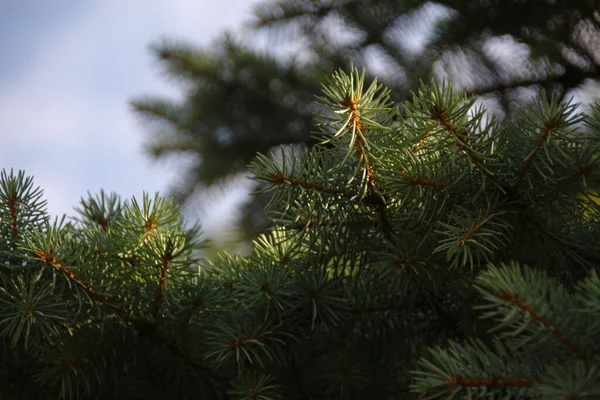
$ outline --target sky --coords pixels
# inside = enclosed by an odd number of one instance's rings
[[[150,129],[130,109],[128,101],[138,95],[155,94],[178,97],[178,86],[165,78],[148,50],[148,45],[165,37],[183,39],[198,45],[208,45],[225,29],[240,31],[244,21],[251,17],[250,10],[257,0],[89,0],[22,0],[0,2],[0,122],[0,169],[25,170],[44,191],[50,215],[74,215],[73,209],[88,191],[94,194],[101,190],[118,192],[123,198],[140,197],[143,191],[166,193],[170,182],[178,176],[178,161],[156,162],[144,153],[143,146]]]

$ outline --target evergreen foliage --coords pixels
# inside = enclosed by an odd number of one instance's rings
[[[264,155],[279,145],[315,144],[309,133],[316,129],[312,111],[319,108],[313,98],[324,78],[339,68],[347,69],[350,64],[367,67],[390,89],[393,101],[403,102],[420,87],[421,80],[446,80],[471,93],[483,94],[496,107],[510,114],[524,105],[523,87],[535,92],[544,87],[548,93],[564,94],[598,78],[600,58],[599,0],[439,0],[434,2],[419,0],[265,0],[256,5],[247,36],[269,44],[259,52],[226,33],[209,47],[201,48],[182,41],[165,40],[152,46],[153,53],[169,77],[182,85],[183,101],[173,101],[160,96],[142,96],[131,103],[138,114],[151,122],[147,149],[152,156],[162,158],[171,154],[187,155],[190,160],[170,191],[181,204],[207,185],[212,185],[237,173],[243,173],[258,151]],[[255,197],[241,223],[251,239],[269,225],[262,212],[266,198]],[[282,51],[294,57],[281,57]]]
[[[268,208],[275,221],[273,231],[255,239],[250,256],[222,254],[213,260],[198,259],[195,252],[201,245],[198,226],[186,229],[176,206],[157,196],[123,202],[116,195],[103,193],[82,199],[77,220],[49,220],[40,191],[22,172],[2,171],[0,182],[0,399],[168,399],[414,399],[427,398],[596,399],[600,397],[600,206],[596,200],[600,184],[600,105],[580,114],[575,105],[542,95],[509,121],[501,121],[449,86],[425,85],[400,110],[383,87],[354,70],[335,73],[323,89],[319,132],[311,149],[300,147],[260,156],[250,167],[254,178],[274,194]]]

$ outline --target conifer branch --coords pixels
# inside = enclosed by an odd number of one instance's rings
[[[562,181],[575,179],[580,178],[584,178],[594,171],[591,167],[587,166],[581,166],[576,169],[576,170],[569,174],[562,177],[558,178],[557,179],[558,182]]]
[[[166,285],[167,275],[169,268],[171,258],[171,254],[165,254],[161,256],[160,272],[158,284],[155,296],[153,306],[152,314],[153,318],[156,318],[162,303],[164,294],[163,293],[164,289]]]
[[[393,261],[394,266],[395,265],[405,265],[409,264],[422,263],[426,261],[426,259],[425,258],[417,257],[413,257],[411,258],[398,258]]]
[[[309,228],[318,227],[329,227],[352,226],[365,226],[369,225],[373,223],[373,221],[366,219],[361,220],[357,219],[351,220],[343,220],[339,219],[335,220],[307,220],[297,220],[295,224],[298,229],[304,230]]]
[[[143,331],[150,340],[150,341],[163,346],[173,355],[182,361],[188,366],[194,370],[202,372],[206,376],[212,379],[211,384],[218,387],[226,386],[223,378],[210,368],[197,362],[180,346],[170,342],[163,337],[157,334],[156,325],[152,324],[148,330]],[[137,326],[138,332],[142,332]]]
[[[465,234],[457,239],[457,243],[459,247],[464,247],[468,242],[472,240],[473,236],[476,235],[479,230],[489,219],[495,215],[495,211],[493,210],[481,218],[474,224],[472,226]]]
[[[494,176],[494,173],[487,169],[483,163],[481,156],[468,146],[468,141],[469,139],[467,131],[459,129],[451,123],[447,115],[447,111],[446,109],[435,106],[431,115],[431,118],[440,124],[446,132],[450,133],[455,139],[456,146],[467,154],[468,158],[475,167],[481,171],[488,180],[496,186],[500,187],[498,182]]]
[[[535,321],[544,327],[544,329],[553,335],[556,339],[564,344],[571,349],[572,352],[578,357],[584,360],[586,360],[590,357],[578,346],[555,324],[548,319],[543,315],[535,310],[527,303],[520,299],[518,295],[514,294],[507,290],[504,290],[501,299],[506,302],[511,304],[525,312]]]
[[[434,126],[431,127],[431,128],[427,130],[422,134],[417,142],[410,149],[412,153],[415,153],[423,147],[427,142],[430,135],[434,128]]]
[[[339,195],[344,197],[351,198],[355,195],[351,193],[338,188],[327,187],[292,177],[287,177],[281,173],[275,173],[272,177],[274,185],[280,185],[284,184],[294,186],[298,186],[303,188],[315,190],[315,191],[325,193]]]
[[[120,345],[128,344],[128,341],[123,341],[120,339],[114,339],[108,343],[100,345],[96,347],[90,349],[84,353],[77,356],[71,359],[67,360],[62,360],[54,365],[54,369],[56,372],[63,373],[67,372],[75,368],[83,363],[89,363],[93,358],[106,353],[116,348]]]
[[[544,124],[542,131],[533,148],[529,155],[525,158],[521,166],[516,174],[517,180],[514,186],[516,186],[524,179],[526,174],[533,162],[538,152],[542,149],[548,138],[553,129],[554,129],[559,125],[560,121],[552,117],[549,121]]]
[[[359,307],[355,307],[348,311],[352,314],[357,314],[374,313],[392,311],[411,311],[413,310],[405,305],[400,306],[395,304],[388,305],[381,306]]]
[[[506,378],[494,376],[489,378],[475,377],[466,377],[461,375],[457,375],[453,377],[444,379],[446,385],[444,387],[452,393],[462,388],[472,388],[483,387],[491,389],[516,388],[530,388],[545,383],[540,380],[534,380],[522,378]]]
[[[150,237],[157,226],[157,224],[153,217],[150,217],[145,221],[144,226],[144,230],[147,237]]]
[[[442,189],[446,188],[449,184],[446,182],[438,182],[426,179],[424,179],[420,177],[404,176],[404,180],[412,186],[423,186],[432,187],[438,189]]]
[[[186,232],[179,208],[157,196],[121,204],[115,195],[84,199],[76,223],[49,225],[42,203],[24,178],[0,173],[0,265],[9,267],[0,269],[0,397],[27,398],[19,387],[37,384],[47,398],[101,397],[134,392],[142,381],[155,397],[258,398],[314,398],[344,400],[355,398],[527,397],[536,400],[600,394],[600,360],[594,338],[599,336],[597,275],[582,285],[589,269],[598,270],[600,229],[596,205],[584,210],[582,196],[598,193],[597,143],[600,115],[567,118],[573,109],[542,102],[515,125],[510,121],[485,122],[485,110],[470,113],[475,101],[453,92],[450,87],[426,86],[400,114],[385,89],[375,83],[363,91],[364,77],[354,69],[349,75],[340,71],[324,89],[322,141],[308,152],[297,148],[282,149],[281,157],[258,156],[251,169],[263,192],[273,191],[274,230],[254,241],[250,256],[222,256],[197,262],[193,252],[200,249],[195,228]],[[112,375],[121,368],[128,373],[115,382]],[[514,259],[512,266],[498,269],[493,265]],[[16,227],[24,243],[12,241]],[[518,179],[527,180],[527,185],[511,186]],[[586,120],[584,135],[577,131]],[[44,382],[34,380],[40,370]]]
[[[73,282],[82,286],[90,293],[95,293],[94,288],[61,263],[57,259],[52,253],[49,253],[42,249],[37,249],[35,253],[43,263],[49,265],[53,267],[59,272]]]
[[[450,184],[449,182],[440,181],[436,181],[419,177],[420,176],[411,176],[405,175],[405,171],[396,175],[401,175],[405,182],[414,187],[429,187],[441,190],[448,188]],[[472,194],[476,194],[479,192],[477,188],[473,186],[466,186],[465,188],[468,193]]]
[[[181,322],[179,326],[179,331],[183,332],[188,328],[192,317],[203,304],[203,299],[201,298],[197,298],[192,301],[192,306],[188,312],[186,316]]]
[[[132,320],[128,314],[122,307],[114,305],[108,296],[97,292],[92,285],[86,282],[86,280],[78,276],[68,268],[58,261],[54,255],[45,251],[42,249],[37,249],[36,253],[43,263],[51,266],[64,276],[75,284],[84,287],[87,295],[108,306],[110,310],[116,314],[122,319],[127,322]]]
[[[16,193],[10,193],[7,203],[10,215],[11,223],[11,231],[14,238],[18,237],[19,233],[18,226],[17,214],[18,210],[18,198]]]
[[[262,334],[234,340],[229,346],[232,350],[235,350],[241,347],[243,347],[250,343],[256,342],[260,342],[272,332],[267,332]]]
[[[360,116],[358,108],[358,103],[360,100],[360,94],[357,94],[354,98],[346,97],[339,103],[347,108],[350,115],[348,126],[352,128],[352,134],[355,139],[355,143],[357,154],[361,165],[367,172],[369,194],[376,194],[375,181],[375,177],[373,171],[373,164],[364,135],[363,128],[363,123]]]

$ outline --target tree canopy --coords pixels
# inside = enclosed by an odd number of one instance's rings
[[[271,231],[256,238],[249,256],[222,254],[209,260],[199,258],[198,227],[186,229],[177,206],[156,195],[124,202],[114,193],[83,197],[77,218],[50,220],[41,192],[23,172],[1,171],[0,182],[0,397],[12,399],[263,399],[476,399],[505,398],[529,400],[599,399],[600,395],[600,200],[600,104],[583,113],[576,105],[542,93],[502,124],[471,98],[447,85],[425,84],[400,108],[386,88],[356,70],[336,72],[323,88],[314,147],[290,150],[289,146],[259,157],[249,166],[253,177],[271,198],[268,208],[274,225]]]

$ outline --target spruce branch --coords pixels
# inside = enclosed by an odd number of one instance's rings
[[[0,200],[4,206],[0,208],[0,220],[8,221],[13,242],[17,242],[22,229],[36,223],[42,223],[47,217],[45,216],[47,203],[42,197],[44,192],[38,187],[34,187],[32,176],[26,176],[24,171],[19,171],[15,174],[12,168],[9,173],[3,169],[0,173]]]
[[[455,126],[451,124],[447,114],[448,110],[434,106],[432,111],[431,118],[436,121],[449,133],[455,137],[457,147],[466,153],[474,166],[482,171],[485,176],[492,180],[494,174],[483,165],[481,158],[482,157],[469,147],[469,138],[466,130],[460,130]]]
[[[536,166],[536,171],[546,177],[542,167],[553,175],[554,164],[564,165],[569,147],[563,149],[559,144],[566,144],[579,136],[569,129],[583,121],[582,114],[575,114],[576,106],[569,102],[561,103],[558,96],[554,95],[549,102],[543,99],[547,98],[543,90],[541,95],[536,102],[529,105],[528,109],[520,111],[521,122],[520,129],[525,128],[523,138],[523,144],[528,143],[533,145],[521,164],[515,175],[514,187],[518,186],[525,178],[530,168],[543,149],[543,156],[539,162],[540,166]]]
[[[448,143],[453,143],[460,152],[466,155],[469,161],[468,168],[474,168],[480,171],[487,181],[500,190],[504,190],[495,173],[486,164],[493,165],[497,162],[491,151],[491,145],[496,135],[497,123],[493,117],[487,122],[483,122],[485,111],[477,108],[471,117],[467,115],[474,106],[475,98],[469,98],[454,91],[451,85],[444,84],[440,87],[432,83],[420,90],[418,94],[414,94],[412,103],[405,102],[403,120],[406,127],[410,129],[412,142],[409,148],[411,152],[417,156],[424,157],[436,156],[438,151],[442,150],[441,145],[448,150]]]
[[[488,312],[485,317],[496,317],[500,318],[496,329],[501,330],[505,328],[510,329],[503,335],[515,337],[519,342],[531,340],[531,335],[541,340],[536,330],[540,329],[557,341],[568,347],[576,357],[586,360],[590,357],[577,342],[577,338],[585,329],[577,325],[569,314],[569,310],[576,308],[574,300],[558,283],[551,279],[542,271],[533,270],[527,267],[521,267],[514,262],[509,265],[499,268],[492,267],[487,271],[481,274],[476,287],[491,304],[480,308],[491,308],[495,311]],[[552,307],[547,306],[548,301]]]
[[[373,162],[374,140],[367,140],[367,131],[381,134],[388,129],[388,124],[396,113],[391,108],[391,101],[389,97],[389,90],[384,89],[374,80],[368,88],[363,92],[365,77],[365,70],[360,76],[356,68],[348,76],[342,71],[336,72],[330,82],[329,87],[324,86],[323,91],[329,98],[320,98],[324,106],[335,107],[334,115],[348,115],[342,120],[335,117],[322,117],[325,122],[323,126],[335,127],[340,126],[334,134],[329,137],[325,130],[322,134],[323,138],[318,145],[326,145],[337,139],[341,139],[347,143],[348,149],[347,153],[335,168],[336,169],[345,164],[350,155],[354,154],[358,158],[359,164],[356,169],[356,174],[348,181],[349,185],[358,174],[361,190],[358,198],[373,206],[377,214],[381,230],[388,241],[393,242],[394,238],[393,227],[389,219],[386,203],[377,186]],[[341,110],[337,104],[342,105]]]
[[[552,322],[535,310],[529,305],[520,299],[518,295],[515,295],[507,291],[505,291],[502,296],[502,300],[512,304],[516,307],[529,314],[531,319],[541,324],[550,333],[555,336],[557,340],[563,343],[567,346],[579,357],[587,360],[588,356],[578,346],[574,344],[572,340],[568,338],[564,332]]]
[[[198,258],[200,226],[186,229],[177,206],[157,196],[122,202],[116,195],[101,193],[81,200],[77,220],[50,223],[29,180],[18,174],[0,173],[0,396],[23,399],[33,387],[48,398],[212,398],[226,400],[246,397],[300,399],[492,398],[554,399],[598,397],[600,315],[598,267],[600,206],[594,202],[600,187],[599,132],[600,108],[585,115],[575,113],[575,107],[541,100],[516,119],[500,121],[448,86],[427,85],[399,110],[379,84],[365,84],[365,74],[355,70],[336,73],[321,100],[321,131],[314,136],[320,144],[309,150],[293,146],[256,159],[250,168],[262,191],[274,194],[269,208],[276,227],[254,241],[249,255],[216,254],[212,259]],[[543,129],[553,117],[555,126]]]
[[[12,346],[16,346],[22,342],[26,350],[32,341],[36,345],[40,342],[60,333],[70,318],[72,304],[66,305],[59,296],[53,292],[53,287],[45,284],[44,270],[40,270],[32,274],[24,275],[2,276],[0,291],[0,336],[9,337]]]
[[[106,194],[103,190],[98,195],[93,196],[88,192],[87,199],[80,198],[80,208],[75,208],[76,212],[82,216],[77,221],[85,225],[90,221],[96,223],[102,229],[106,231],[122,213],[122,203],[120,197],[115,193]]]
[[[423,358],[419,363],[420,371],[412,371],[415,377],[414,390],[425,395],[427,399],[442,398],[450,396],[466,398],[471,397],[480,397],[476,394],[489,392],[502,396],[508,396],[521,399],[527,398],[528,389],[543,383],[534,367],[527,364],[524,359],[516,359],[516,355],[507,348],[496,342],[494,348],[490,348],[480,341],[470,340],[464,345],[451,341],[444,349],[438,348],[431,352],[431,361]]]

